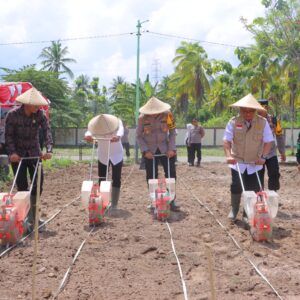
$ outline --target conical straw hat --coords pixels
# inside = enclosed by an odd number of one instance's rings
[[[157,114],[165,112],[169,110],[170,110],[171,106],[168,104],[154,97],[151,97],[146,103],[146,104],[139,109],[139,111],[140,113],[149,115],[153,114]]]
[[[32,87],[32,88],[28,90],[22,94],[17,97],[16,100],[17,101],[23,104],[31,105],[36,106],[49,106],[49,104],[47,101],[36,88]]]
[[[251,108],[257,110],[265,110],[261,104],[257,101],[251,93],[250,93],[238,101],[231,105],[229,106],[234,107]]]
[[[91,119],[88,124],[88,129],[94,137],[108,135],[113,133],[118,130],[119,125],[119,121],[118,118],[112,115],[108,114],[101,114]]]

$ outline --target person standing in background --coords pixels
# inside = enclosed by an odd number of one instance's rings
[[[286,162],[285,147],[285,142],[284,137],[280,123],[277,117],[273,117],[268,113],[269,109],[269,104],[268,100],[264,99],[257,100],[262,106],[266,110],[258,110],[258,114],[263,117],[267,120],[273,133],[273,137],[277,140],[275,144],[275,139],[272,143],[272,147],[269,153],[266,157],[266,161],[263,170],[263,177],[265,172],[265,168],[267,168],[268,178],[268,189],[276,191],[280,189],[280,180],[279,182],[280,175],[279,168],[279,164],[277,156],[277,147],[280,154],[281,161]]]
[[[124,134],[121,139],[122,144],[124,149],[125,149],[126,157],[128,160],[130,157],[130,152],[129,135],[129,129],[127,125],[127,122],[125,121],[123,121],[124,133]]]
[[[205,132],[202,126],[201,126],[196,118],[195,117],[192,121],[192,125],[189,131],[188,132],[188,140],[187,138],[188,145],[191,149],[190,148],[191,154],[189,166],[194,166],[195,156],[196,153],[197,155],[197,167],[200,167],[200,165],[202,157],[202,153],[201,149],[202,145],[201,146],[201,141],[205,134]]]

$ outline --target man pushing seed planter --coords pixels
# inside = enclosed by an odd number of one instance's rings
[[[36,200],[37,186],[36,179],[33,178],[35,170],[40,158],[45,160],[52,158],[52,137],[48,120],[40,107],[49,105],[48,101],[33,87],[17,97],[16,101],[22,105],[10,111],[9,111],[6,117],[5,128],[5,145],[13,171],[16,177],[16,183],[18,191],[28,191],[28,185],[27,172],[28,170],[33,186],[30,197],[31,206],[26,222],[28,231],[30,232],[34,229],[34,225],[36,210]],[[45,143],[46,148],[46,152],[42,154],[39,141],[39,131],[41,128]],[[43,179],[43,171],[41,174],[41,185],[40,190],[42,193]],[[21,164],[18,173],[17,172],[19,164]],[[43,223],[43,220],[39,220],[39,223]]]
[[[257,110],[265,110],[251,94],[247,95],[230,106],[239,108],[239,115],[231,119],[226,126],[223,139],[224,141],[224,150],[226,157],[226,161],[231,169],[232,182],[231,185],[231,210],[228,216],[232,221],[236,220],[239,210],[242,191],[241,181],[239,177],[239,169],[243,179],[245,191],[252,191],[259,192],[260,188],[256,173],[257,170],[263,188],[263,181],[262,170],[265,163],[267,154],[269,153],[274,139],[269,125],[265,118],[257,115]],[[243,215],[243,220],[247,223],[248,219],[244,210]]]
[[[91,119],[88,125],[88,130],[85,135],[85,140],[89,142],[97,142],[98,146],[97,155],[98,153],[98,172],[100,188],[101,193],[101,182],[108,182],[108,173],[109,165],[112,165],[112,179],[111,202],[109,213],[110,216],[118,216],[117,207],[120,194],[122,168],[123,164],[123,147],[121,142],[121,138],[124,133],[124,129],[122,121],[118,118],[109,114],[101,114]]]
[[[175,139],[176,135],[176,129],[172,113],[170,111],[170,105],[154,97],[151,97],[144,106],[141,107],[139,111],[141,114],[139,118],[136,133],[137,141],[145,159],[146,173],[146,178],[147,182],[151,179],[158,178],[158,162],[160,161],[164,169],[165,177],[168,178],[168,177],[176,179],[176,169],[175,165],[176,147]],[[175,204],[176,195],[170,204],[171,210],[178,211],[180,207]],[[153,160],[155,155],[159,156],[154,163],[154,169],[153,166]],[[168,176],[168,158],[169,160],[169,168],[170,173]]]

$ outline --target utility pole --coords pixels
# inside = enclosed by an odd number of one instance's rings
[[[136,90],[136,100],[135,105],[136,103],[135,118],[135,123],[137,128],[139,114],[140,100],[140,87],[139,68],[140,48],[140,37],[141,35],[140,30],[142,26],[142,24],[149,21],[150,20],[147,20],[142,22],[141,23],[139,19],[137,22],[137,63],[137,67]],[[136,137],[135,140],[135,163],[138,163],[138,147]]]

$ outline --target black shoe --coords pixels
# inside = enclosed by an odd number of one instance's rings
[[[200,162],[197,162],[197,165],[195,166],[200,167]]]

